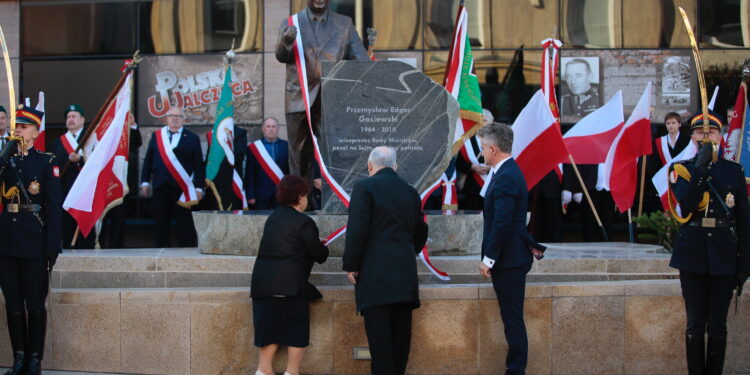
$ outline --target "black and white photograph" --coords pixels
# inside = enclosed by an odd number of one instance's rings
[[[601,106],[601,96],[599,90],[600,85],[599,74],[599,57],[562,57],[560,73],[561,75],[561,89],[560,100],[561,116],[581,118],[591,113]]]

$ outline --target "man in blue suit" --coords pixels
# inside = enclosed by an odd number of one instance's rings
[[[155,247],[170,247],[170,223],[172,216],[176,217],[179,247],[190,247],[197,246],[197,235],[189,206],[198,203],[190,201],[183,204],[177,204],[183,192],[179,183],[173,176],[158,147],[156,139],[162,128],[152,134],[143,163],[141,179],[141,196],[145,198],[151,195],[153,189],[153,209],[156,222]],[[205,185],[205,169],[200,141],[197,135],[183,128],[185,115],[182,109],[174,107],[167,112],[167,124],[168,138],[165,146],[170,148],[187,175],[192,177],[198,201],[203,197],[203,189]]]
[[[506,374],[524,374],[528,358],[528,340],[523,315],[526,276],[532,265],[533,257],[542,258],[542,247],[535,243],[526,230],[527,200],[527,188],[523,174],[511,155],[513,136],[511,128],[503,124],[493,123],[482,128],[477,135],[482,139],[484,161],[492,167],[489,173],[490,178],[480,194],[484,196],[484,227],[482,249],[482,260],[479,266],[480,274],[487,278],[491,277],[499,303],[508,349],[506,360]]]
[[[258,160],[253,152],[248,152],[244,184],[246,192],[246,198],[251,209],[264,210],[270,210],[275,209],[277,205],[276,196],[276,184],[261,165],[262,160]],[[288,149],[288,142],[278,137],[279,123],[274,117],[269,117],[264,120],[261,130],[262,130],[263,136],[260,141],[268,154],[284,175],[289,174]]]

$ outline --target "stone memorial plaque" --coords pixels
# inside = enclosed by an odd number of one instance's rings
[[[323,61],[322,96],[322,115],[319,138],[323,160],[334,179],[350,194],[355,182],[367,176],[367,159],[371,150],[378,146],[385,145],[396,149],[398,160],[398,174],[421,193],[441,177],[451,160],[450,150],[459,109],[457,102],[444,88],[410,65],[396,61],[343,61],[336,63]],[[346,212],[345,208],[327,185],[323,190],[322,208],[323,212]]]

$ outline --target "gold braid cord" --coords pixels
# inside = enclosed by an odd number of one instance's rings
[[[667,192],[667,200],[670,213],[676,221],[677,221],[681,224],[685,224],[691,220],[693,213],[689,213],[686,217],[681,217],[676,211],[675,205],[673,204],[671,184],[670,182]],[[683,165],[679,164],[673,164],[673,171],[678,174],[676,175],[682,178],[689,182],[691,178],[691,174]],[[697,208],[699,211],[704,210],[707,206],[709,202],[710,198],[708,192],[704,192],[703,197]]]

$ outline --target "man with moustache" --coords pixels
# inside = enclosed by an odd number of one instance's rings
[[[562,93],[560,103],[560,107],[563,115],[570,115],[582,117],[596,110],[600,105],[600,101],[598,88],[591,85],[593,79],[592,70],[588,61],[580,58],[575,58],[567,63],[565,70],[565,85],[562,86]]]
[[[85,119],[85,114],[80,105],[73,104],[66,107],[64,112],[67,131],[53,143],[51,151],[56,157],[61,173],[62,201],[63,203],[84,165],[83,149],[76,151],[86,132],[84,127]],[[73,238],[77,229],[77,222],[67,211],[63,210],[62,221],[62,231],[63,249],[94,249],[97,235],[94,228],[85,238],[82,233],[78,234],[75,244],[71,244]]]
[[[307,7],[298,14],[299,30],[285,19],[281,22],[276,49],[276,57],[279,62],[287,64],[285,100],[287,129],[289,142],[289,160],[290,172],[304,177],[310,177],[313,147],[307,121],[305,104],[302,95],[302,88],[299,81],[293,46],[298,32],[300,32],[304,50],[313,130],[317,133],[321,112],[320,102],[321,76],[321,61],[362,60],[369,60],[366,50],[349,17],[330,11],[328,0],[307,0]]]

